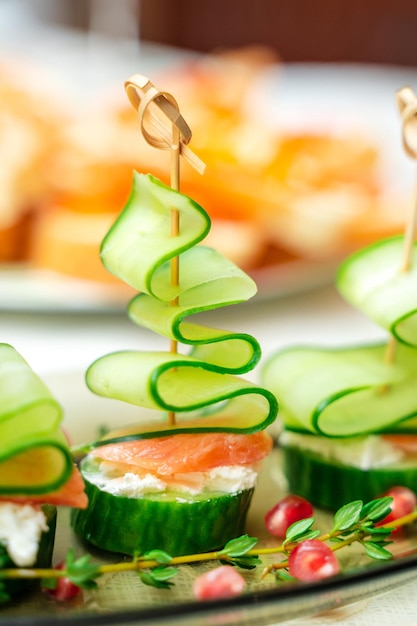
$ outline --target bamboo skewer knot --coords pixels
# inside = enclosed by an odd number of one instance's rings
[[[125,83],[125,90],[130,102],[138,113],[141,131],[148,144],[158,149],[169,150],[173,149],[173,127],[179,135],[179,153],[198,173],[203,174],[205,170],[205,165],[187,145],[193,136],[191,130],[181,114],[176,100],[170,93],[158,90],[147,77],[139,74],[134,74]],[[161,119],[161,115],[157,115],[158,111],[164,115],[165,120]],[[167,127],[165,121],[169,122]]]

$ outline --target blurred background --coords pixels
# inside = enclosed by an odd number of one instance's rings
[[[147,75],[158,87],[173,94],[193,132],[192,147],[208,168],[202,177],[185,164],[181,173],[181,189],[203,205],[214,223],[208,240],[256,278],[261,297],[281,296],[329,282],[340,259],[354,248],[402,230],[414,180],[414,164],[403,152],[395,92],[406,84],[417,87],[417,4],[410,0],[317,0],[313,3],[306,0],[199,0],[0,0],[0,259],[0,283],[7,286],[4,306],[58,306],[57,298],[65,308],[69,293],[89,305],[116,306],[126,298],[126,288],[105,272],[99,260],[99,243],[127,199],[133,170],[152,173],[169,183],[169,155],[148,146],[140,135],[137,116],[125,97],[123,82],[135,71]]]
[[[399,64],[415,66],[417,61],[417,4],[411,0],[353,0],[349,3],[338,0],[265,0],[259,0],[255,3],[249,0],[174,0],[123,0],[117,3],[112,0],[32,0],[24,2],[20,0],[3,0],[4,5],[22,5],[22,11],[36,15],[42,20],[68,27],[83,29],[90,28],[93,8],[94,25],[115,34],[118,28],[125,35],[140,31],[141,39],[208,53],[218,47],[236,47],[260,43],[271,47],[286,61],[354,62]],[[131,19],[125,20],[128,12]]]
[[[417,45],[415,36],[417,24],[417,5],[411,0],[354,0],[347,2],[340,0],[260,0],[255,3],[248,0],[205,0],[198,2],[187,0],[172,2],[168,0],[142,0],[142,35],[146,39],[207,52],[218,46],[241,46],[250,43],[262,43],[271,47],[286,61],[354,62],[391,63],[416,65]]]

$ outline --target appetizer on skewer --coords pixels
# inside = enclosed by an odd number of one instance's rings
[[[50,565],[54,543],[57,506],[87,507],[87,500],[81,475],[74,465],[67,440],[60,428],[62,409],[40,378],[36,375],[23,358],[12,346],[2,343],[0,347],[0,507],[0,550],[2,567],[27,567],[35,565],[45,567]],[[22,589],[22,581],[5,581],[7,593]]]
[[[415,490],[417,485],[417,317],[417,245],[415,238],[416,207],[413,207],[404,235],[384,239],[355,253],[343,263],[337,274],[336,285],[345,299],[387,331],[389,343],[328,349],[317,347],[300,346],[282,351],[270,358],[263,371],[263,383],[280,398],[284,428],[280,438],[284,460],[284,470],[290,490],[309,499],[313,503],[333,509],[355,499],[370,500],[397,484]],[[416,121],[416,97],[407,87],[398,93],[400,111],[403,115],[404,141],[410,155],[417,156],[414,134]]]
[[[139,292],[129,303],[128,312],[133,321],[166,337],[171,343],[170,351],[124,351],[103,356],[89,367],[86,378],[88,386],[97,394],[154,410],[155,421],[136,424],[111,433],[103,439],[81,448],[87,453],[80,466],[89,499],[89,508],[74,513],[71,523],[80,537],[103,549],[130,554],[159,548],[173,555],[214,550],[242,533],[261,461],[271,449],[272,439],[264,430],[276,418],[277,402],[272,393],[239,377],[254,368],[260,357],[260,346],[251,335],[206,327],[187,320],[189,316],[246,300],[255,294],[256,286],[251,278],[217,251],[200,244],[210,230],[210,220],[204,209],[191,199],[150,175],[135,173],[130,199],[102,242],[101,257],[106,269]],[[143,100],[148,105],[155,100],[164,105],[177,121],[180,116],[172,96],[160,93],[144,77],[135,77],[133,84],[144,90]],[[191,161],[195,160],[180,142],[180,136],[190,137],[181,117],[176,156],[183,152]],[[144,115],[146,107],[135,90],[132,100]],[[179,353],[178,344],[193,347],[190,354]],[[172,233],[173,217],[177,227]]]

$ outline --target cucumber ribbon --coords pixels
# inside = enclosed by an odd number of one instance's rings
[[[86,373],[87,386],[96,394],[159,411],[173,411],[181,414],[175,425],[169,425],[165,419],[145,424],[136,424],[111,434],[107,441],[122,441],[132,438],[159,436],[183,432],[221,431],[251,433],[263,429],[276,418],[277,402],[273,393],[237,376],[254,368],[261,356],[259,344],[251,335],[208,327],[186,320],[189,316],[247,300],[256,293],[256,285],[250,277],[214,249],[199,245],[210,230],[210,220],[205,210],[190,198],[168,187],[152,176],[135,173],[129,200],[102,242],[101,257],[105,268],[139,292],[128,305],[128,314],[134,322],[172,340],[192,346],[190,354],[171,353],[167,351],[122,351],[102,356],[90,365]],[[170,277],[170,260],[179,256],[180,278],[178,285],[172,284]],[[180,233],[174,237],[170,233],[171,211],[174,207],[180,214]]]
[[[73,469],[73,462],[67,442],[59,427],[62,417],[62,409],[41,380],[33,371],[20,354],[10,345],[1,342],[0,350],[0,496],[27,496],[53,492],[68,480]]]
[[[341,294],[349,303],[390,333],[399,341],[417,349],[417,243],[414,243],[411,258],[410,270],[400,272],[400,265],[403,253],[404,243],[404,236],[396,236],[378,242],[361,250],[350,257],[340,266],[337,276],[337,285]]]
[[[386,344],[379,344],[338,349],[332,348],[298,347],[281,351],[268,360],[262,372],[262,381],[279,399],[285,427],[292,430],[314,433],[331,437],[343,437],[380,432],[402,432],[417,433],[417,247],[414,243],[412,268],[406,272],[399,271],[405,237],[397,236],[372,244],[349,257],[339,268],[336,284],[343,297],[351,304],[395,336],[398,342],[393,363],[385,362]]]

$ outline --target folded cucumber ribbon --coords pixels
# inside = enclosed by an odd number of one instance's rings
[[[0,351],[0,496],[27,496],[46,493],[56,490],[69,479],[73,468],[73,462],[67,442],[59,427],[62,417],[61,407],[38,376],[33,371],[20,354],[10,345],[1,343]]]
[[[417,244],[413,248],[411,269],[405,273],[399,271],[404,241],[403,236],[397,236],[376,243],[355,253],[342,264],[337,275],[337,287],[346,300],[396,337],[398,342],[393,363],[385,362],[386,344],[333,349],[301,347],[285,350],[275,355],[265,364],[262,375],[262,382],[279,397],[284,424],[289,429],[335,437],[344,437],[385,431],[417,433]]]
[[[408,431],[417,433],[417,362],[415,350],[405,345],[398,345],[395,362],[389,364],[384,361],[385,344],[335,349],[328,348],[302,347],[283,350],[266,361],[262,374],[262,383],[279,398],[282,417],[286,428],[296,431],[313,433],[331,437],[347,437],[385,431],[394,432]]]
[[[181,418],[173,428],[164,423],[134,427],[136,436],[152,436],[165,433],[216,430],[239,432],[253,432],[264,428],[274,420],[277,412],[277,401],[271,392],[236,376],[254,368],[261,356],[259,344],[251,335],[213,328],[186,321],[189,316],[246,300],[256,294],[256,285],[250,277],[214,249],[198,245],[210,230],[210,220],[203,208],[186,196],[168,187],[152,176],[135,173],[132,192],[127,204],[104,239],[101,248],[102,262],[108,270],[140,292],[128,305],[128,314],[134,322],[170,339],[194,346],[190,355],[164,352],[128,351],[109,354],[98,359],[87,369],[86,378],[88,387],[97,394],[153,409],[181,412]],[[180,232],[176,237],[170,234],[170,212],[173,207],[180,212]],[[170,277],[170,260],[178,255],[180,262],[180,279],[178,285],[172,284]],[[194,412],[201,408],[202,416],[197,419]]]
[[[338,289],[342,295],[351,305],[360,310],[380,326],[388,331],[399,341],[417,348],[417,242],[413,246],[410,267],[407,271],[400,271],[400,267],[404,245],[404,236],[395,236],[375,243],[350,256],[339,268],[336,281]]]

